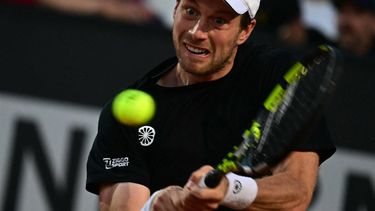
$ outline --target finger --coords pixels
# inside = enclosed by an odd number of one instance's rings
[[[225,195],[225,192],[227,188],[227,184],[221,182],[217,187],[213,189],[207,188],[200,188],[199,184],[202,178],[209,172],[214,168],[210,166],[204,166],[192,173],[187,183],[184,188],[187,192],[186,198],[184,199],[185,205],[185,210],[212,210],[218,208],[220,203],[223,199]]]
[[[202,188],[198,185],[192,185],[189,190],[190,190],[191,194],[192,195],[201,200],[203,200],[209,202],[221,202],[224,198],[228,188],[228,180],[224,177],[220,182],[218,186],[214,188]]]
[[[186,185],[184,186],[188,188],[188,189],[192,187],[191,186],[199,184],[200,181],[202,177],[203,177],[209,172],[214,169],[212,168],[214,167],[206,165],[204,166],[203,166],[199,169],[192,173]]]
[[[198,210],[202,211],[203,210],[213,210],[218,208],[219,206],[219,205],[218,201],[210,199],[203,199],[205,200],[199,199],[193,195],[189,195],[186,199],[185,197],[185,206],[184,204],[185,210],[190,210],[194,211]]]
[[[183,188],[178,186],[172,186],[168,188],[169,192],[169,196],[170,194],[169,200],[170,204],[171,204],[175,211],[182,210],[184,210],[185,200],[187,194]]]
[[[177,186],[172,186],[165,188],[155,199],[153,206],[153,211],[176,211],[183,210],[183,201],[184,195],[183,190],[181,187]]]

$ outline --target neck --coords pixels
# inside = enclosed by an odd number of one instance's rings
[[[177,87],[178,86],[186,86],[191,84],[191,80],[189,76],[190,74],[182,70],[182,69],[178,63],[174,71],[172,72],[175,72],[175,78]]]

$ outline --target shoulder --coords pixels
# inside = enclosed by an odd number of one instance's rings
[[[252,62],[254,65],[267,66],[278,64],[279,65],[285,63],[286,65],[291,64],[293,60],[295,60],[294,56],[289,50],[282,48],[273,47],[265,44],[256,44],[250,41],[248,41],[239,47],[238,54],[238,61],[244,63]]]
[[[276,79],[277,80],[285,72],[289,69],[296,60],[296,57],[289,50],[282,48],[277,48],[262,44],[255,44],[251,42],[247,42],[239,47],[238,54],[236,58],[235,66],[238,68],[241,75],[249,75],[249,77],[257,77],[259,81],[263,82],[267,81],[274,85]]]
[[[149,84],[157,83],[155,82],[163,75],[170,70],[176,65],[178,61],[176,57],[172,57],[165,60],[155,67],[149,71],[142,77],[138,80],[132,85],[131,84],[131,88],[133,88],[142,89],[140,88],[146,86]]]

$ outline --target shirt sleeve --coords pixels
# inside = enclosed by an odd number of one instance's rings
[[[106,104],[101,112],[99,120],[98,131],[87,160],[87,172],[86,189],[90,192],[98,194],[99,192],[100,185],[104,183],[131,182],[141,184],[149,187],[149,177],[147,164],[143,157],[141,149],[138,147],[137,134],[137,129],[135,128],[127,127],[117,122],[112,115],[111,108],[112,102]]]
[[[321,164],[335,153],[336,149],[331,136],[326,120],[323,115],[323,117],[319,118],[315,124],[308,130],[303,130],[297,138],[301,138],[302,140],[298,142],[294,149],[296,151],[311,151],[316,152],[319,156],[320,160],[320,164]]]

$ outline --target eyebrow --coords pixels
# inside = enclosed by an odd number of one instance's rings
[[[235,16],[231,11],[223,10],[217,10],[219,11],[215,11],[214,15],[226,16],[224,17],[232,19],[236,18],[236,14]]]

